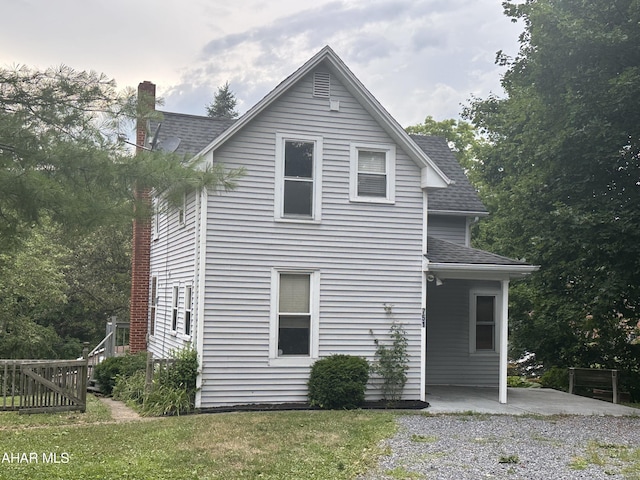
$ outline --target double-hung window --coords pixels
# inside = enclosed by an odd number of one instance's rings
[[[318,272],[280,271],[275,270],[273,275],[272,298],[271,345],[270,355],[272,359],[309,361],[309,359],[317,357],[318,319]]]
[[[178,318],[179,298],[179,286],[173,286],[172,304],[171,331],[175,332],[177,329]]]
[[[157,276],[152,276],[151,281],[151,289],[150,296],[151,294],[150,303],[150,317],[149,334],[154,336],[155,332],[155,326],[157,306],[158,297],[157,288],[158,280]]]
[[[275,216],[277,220],[292,221],[319,221],[321,209],[321,177],[322,141],[320,137],[311,137],[291,135],[277,133],[276,138],[276,183]]]
[[[491,292],[486,292],[472,291],[470,301],[470,351],[473,353],[488,353],[497,352],[498,315],[499,295]]]
[[[377,203],[393,203],[395,199],[395,147],[391,145],[363,144],[352,143],[350,152],[351,160],[350,201],[357,201]]]
[[[184,328],[184,335],[189,336],[191,335],[192,323],[192,285],[186,285],[185,290],[185,297]]]

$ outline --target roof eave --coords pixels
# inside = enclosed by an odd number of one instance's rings
[[[428,213],[431,215],[462,216],[469,217],[482,216],[489,216],[489,212],[485,211],[461,210],[436,210],[428,209]]]
[[[495,279],[520,278],[524,277],[539,270],[539,266],[526,264],[518,265],[480,264],[446,263],[426,262],[425,270],[437,274],[441,278],[489,279],[495,277]]]

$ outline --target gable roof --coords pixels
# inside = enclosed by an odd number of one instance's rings
[[[445,138],[440,136],[410,135],[412,139],[440,168],[452,182],[446,189],[435,189],[430,192],[428,200],[428,209],[430,213],[437,213],[467,215],[487,215],[488,212],[480,200],[474,188],[469,181],[457,159],[449,147]]]
[[[452,182],[429,156],[413,142],[407,133],[364,86],[329,46],[326,46],[315,55],[302,66],[278,85],[260,101],[249,110],[235,123],[217,137],[199,153],[205,154],[216,149],[230,138],[274,102],[293,85],[321,64],[325,67],[341,81],[345,87],[380,125],[386,132],[412,159],[419,167],[427,169],[423,172],[422,184],[423,188],[445,188]]]

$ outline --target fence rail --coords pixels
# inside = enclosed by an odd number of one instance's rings
[[[79,360],[0,360],[0,411],[17,411],[21,413],[35,413],[78,410],[82,412],[86,412],[87,372],[87,359]]]

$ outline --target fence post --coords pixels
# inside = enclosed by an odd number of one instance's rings
[[[572,394],[573,394],[575,378],[575,368],[571,367],[573,368],[569,368],[569,393]]]
[[[106,336],[108,336],[107,340],[105,344],[105,357],[111,357],[115,356],[116,339],[114,338],[117,333],[117,320],[115,316],[111,316],[109,321],[106,325]],[[111,333],[111,336],[108,335]]]

